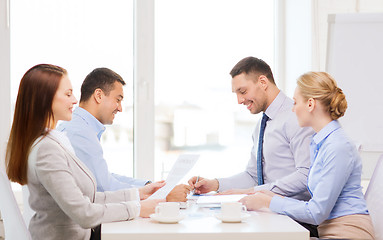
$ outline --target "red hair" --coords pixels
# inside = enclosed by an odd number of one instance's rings
[[[62,77],[67,74],[66,70],[57,66],[46,64],[40,64],[33,67],[26,72],[21,80],[15,107],[14,116],[6,151],[6,162],[7,174],[10,180],[18,183],[22,185],[27,184],[27,176],[28,158],[32,145],[39,136],[44,136],[49,132],[46,130],[55,126],[50,126],[54,120],[52,109],[52,104],[54,96],[57,90]]]

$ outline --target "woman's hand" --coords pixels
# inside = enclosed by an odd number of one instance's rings
[[[166,184],[164,180],[156,182],[152,183],[151,183],[140,188],[139,189],[140,200],[144,200],[146,199],[159,189],[163,187]]]
[[[263,208],[269,208],[272,197],[264,193],[260,192],[256,192],[255,194],[247,196],[239,200],[242,204],[246,206],[247,210],[253,211],[251,210],[257,210]]]
[[[145,199],[147,200],[140,201],[141,206],[140,213],[140,217],[147,218],[153,213],[155,212],[155,209],[159,202],[163,202],[166,200],[162,199]]]

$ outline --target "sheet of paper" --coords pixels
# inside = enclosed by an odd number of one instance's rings
[[[165,186],[161,188],[149,197],[149,199],[165,199],[168,194],[179,182],[193,167],[197,161],[199,157],[199,155],[193,154],[181,154],[176,161],[172,167],[171,171],[170,171],[166,180],[166,184]]]
[[[202,205],[208,205],[217,204],[219,205],[224,202],[236,202],[240,200],[242,198],[248,195],[244,194],[235,194],[233,195],[210,195],[200,196],[197,201],[197,204]]]

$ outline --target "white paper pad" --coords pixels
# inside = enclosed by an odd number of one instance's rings
[[[197,201],[197,205],[198,204],[202,206],[206,205],[210,207],[210,206],[215,205],[219,205],[224,202],[236,202],[243,198],[243,197],[248,196],[245,194],[235,194],[231,195],[214,195],[200,196]]]
[[[158,190],[147,199],[165,199],[166,197],[169,193],[178,183],[193,167],[197,161],[199,157],[199,155],[193,154],[183,154],[179,156],[177,160],[174,164],[166,180],[166,185]]]

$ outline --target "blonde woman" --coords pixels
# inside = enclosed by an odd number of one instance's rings
[[[281,196],[271,192],[265,191],[248,196],[240,200],[250,211],[266,207],[277,213],[288,215],[295,220],[311,224],[318,225],[319,238],[375,239],[372,223],[366,205],[362,191],[361,180],[362,163],[355,146],[347,136],[337,120],[344,115],[347,108],[347,102],[344,94],[330,75],[324,72],[309,72],[298,77],[297,86],[294,96],[294,105],[293,110],[297,116],[300,126],[305,127],[312,127],[316,133],[313,135],[310,147],[311,166],[308,178],[308,189],[312,197],[309,201],[301,201]]]

